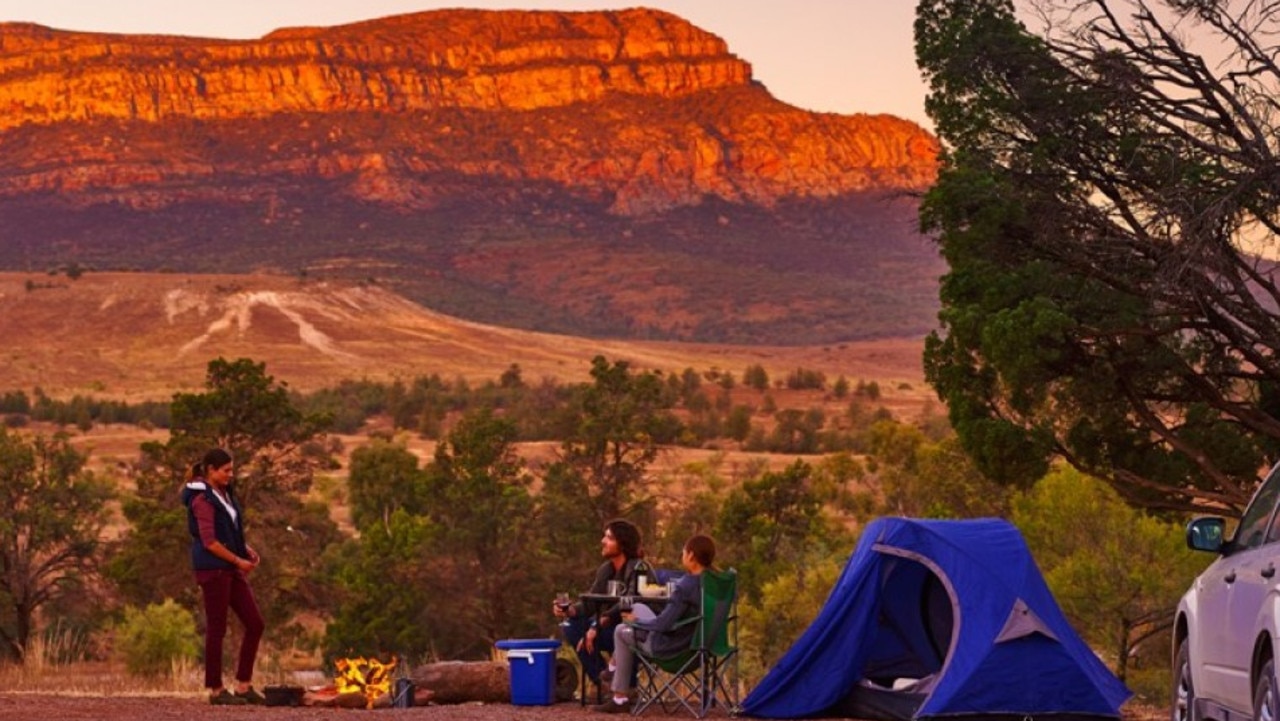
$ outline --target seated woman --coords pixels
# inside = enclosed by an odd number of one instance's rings
[[[674,592],[662,612],[656,615],[645,604],[636,604],[627,618],[627,623],[618,626],[614,631],[614,653],[610,666],[613,697],[592,708],[603,713],[629,713],[631,709],[632,684],[635,666],[635,654],[637,648],[649,655],[664,656],[688,649],[698,624],[691,623],[675,628],[681,620],[696,616],[701,612],[701,573],[713,564],[716,552],[715,543],[709,536],[697,535],[686,541],[682,554],[682,564],[688,573],[677,582]]]

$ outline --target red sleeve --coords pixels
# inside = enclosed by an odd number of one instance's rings
[[[192,499],[191,506],[198,526],[200,541],[206,548],[218,540],[215,531],[214,510],[208,499],[201,495]]]

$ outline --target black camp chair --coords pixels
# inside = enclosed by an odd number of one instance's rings
[[[716,571],[708,569],[701,573],[702,602],[700,614],[683,620],[677,625],[697,624],[689,648],[670,656],[656,657],[637,649],[637,695],[632,713],[639,716],[656,702],[668,714],[682,707],[698,718],[703,718],[713,706],[720,705],[733,714],[739,710],[737,661],[736,570]]]

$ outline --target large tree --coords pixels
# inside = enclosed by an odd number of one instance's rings
[[[716,525],[715,535],[721,547],[736,560],[736,566],[741,574],[739,585],[742,596],[752,603],[758,602],[764,583],[791,570],[798,570],[803,578],[806,556],[815,553],[819,548],[843,545],[846,540],[826,521],[820,497],[813,488],[813,467],[801,460],[780,471],[763,471],[759,477],[746,480],[726,496]]]
[[[303,414],[293,404],[286,385],[266,373],[265,365],[246,359],[231,361],[219,358],[209,362],[204,392],[175,394],[171,407],[172,425],[169,440],[144,444],[136,472],[137,493],[123,505],[132,529],[116,545],[108,571],[127,601],[140,607],[174,597],[193,609],[198,603],[188,553],[190,541],[179,493],[189,467],[211,447],[225,447],[236,460],[236,488],[244,502],[248,541],[263,555],[263,563],[254,573],[254,592],[273,629],[272,639],[281,640],[280,624],[302,609],[324,609],[329,596],[318,584],[316,558],[327,545],[338,540],[338,532],[324,504],[305,500],[314,472],[331,462],[322,439],[325,418]]]
[[[560,560],[555,576],[562,584],[569,577],[585,576],[578,584],[589,582],[589,569],[599,562],[599,543],[604,524],[616,517],[627,517],[650,536],[656,527],[656,503],[650,488],[649,468],[656,459],[662,444],[675,441],[681,425],[671,412],[663,381],[657,372],[634,372],[627,361],[610,362],[601,355],[592,359],[591,382],[576,388],[563,418],[564,438],[556,460],[546,470],[541,501],[548,521],[548,541]]]
[[[1054,455],[1113,484],[1127,499],[1155,508],[1242,507],[1263,469],[1280,455],[1280,295],[1273,263],[1258,254],[1277,250],[1280,184],[1278,109],[1280,70],[1274,62],[1280,7],[1242,2],[1045,1],[1017,8],[1007,0],[921,0],[916,23],[917,59],[931,87],[926,104],[944,146],[943,169],[921,208],[924,227],[936,233],[950,270],[941,283],[942,331],[928,338],[925,361],[929,380],[947,402],[954,428],[980,468],[991,477],[1025,486],[1042,476]],[[1188,38],[1225,53],[1208,59]]]
[[[487,658],[498,639],[542,634],[549,628],[549,599],[553,597],[545,550],[547,526],[529,489],[534,480],[515,451],[516,427],[485,407],[467,412],[438,445],[431,463],[419,470],[416,457],[402,444],[381,442],[352,455],[351,492],[359,538],[347,542],[333,560],[339,607],[326,639],[329,654],[395,652],[413,657]]]
[[[495,641],[520,634],[546,632],[547,602],[554,592],[546,573],[544,540],[546,527],[530,489],[534,479],[515,450],[516,426],[510,421],[496,416],[489,409],[481,408],[466,413],[438,446],[426,472],[429,505],[425,514],[440,531],[431,549],[432,563],[437,572],[429,590],[443,596],[450,624],[470,637],[470,655],[487,655]]]
[[[0,426],[0,526],[0,656],[24,659],[40,611],[68,596],[83,595],[86,581],[96,572],[99,540],[109,515],[105,504],[112,494],[109,486],[84,469],[85,455],[71,446],[66,436],[24,438]]]
[[[670,401],[664,396],[661,378],[656,372],[633,372],[628,361],[610,362],[601,355],[592,359],[592,383],[582,387],[571,404],[572,427],[560,450],[559,461],[585,481],[587,492],[585,511],[593,515],[598,528],[612,518],[634,514],[649,503],[646,490],[648,468],[657,457],[661,443],[674,441],[680,424],[669,411]]]

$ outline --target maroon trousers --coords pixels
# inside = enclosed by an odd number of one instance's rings
[[[236,681],[247,682],[252,680],[257,650],[264,631],[264,622],[248,581],[238,570],[196,571],[197,581],[202,591],[206,620],[205,651],[205,686],[210,689],[223,687],[222,670],[223,644],[227,626],[228,610],[233,611],[245,628],[235,675]]]

